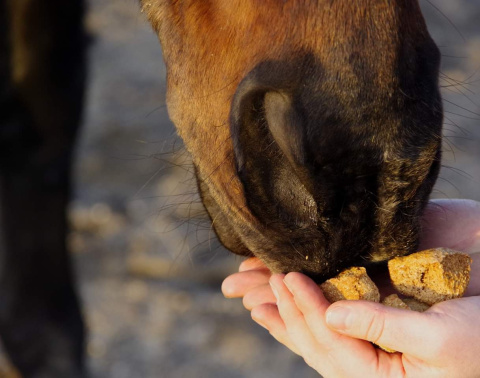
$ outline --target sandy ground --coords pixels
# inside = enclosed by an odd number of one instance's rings
[[[69,237],[90,336],[87,350],[92,378],[269,377],[313,377],[317,375],[303,361],[272,340],[266,331],[254,324],[239,300],[225,300],[219,291],[222,279],[236,268],[240,260],[218,246],[195,193],[190,165],[164,108],[165,74],[159,44],[139,11],[135,0],[91,0],[87,24],[94,39],[90,51],[90,82],[84,125],[77,153],[75,200],[71,207],[72,232]],[[479,84],[480,48],[480,0],[432,0],[460,31],[461,36],[447,19],[425,1],[423,5],[430,31],[443,52],[442,81],[446,114],[444,167],[434,193],[436,198],[459,197],[480,200],[480,127]],[[0,354],[0,377],[6,374],[6,360]]]

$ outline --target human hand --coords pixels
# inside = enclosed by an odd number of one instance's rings
[[[443,302],[422,313],[388,307],[377,303],[362,301],[341,301],[331,305],[324,297],[318,286],[307,277],[299,273],[290,273],[286,275],[275,275],[271,277],[270,282],[277,297],[277,310],[269,304],[257,306],[252,311],[252,317],[270,331],[275,338],[304,358],[307,364],[326,377],[478,377],[480,366],[478,356],[480,352],[480,297],[471,297]],[[378,344],[401,352],[392,354],[376,348],[370,342]]]
[[[390,308],[377,304],[360,301],[343,301],[330,306],[316,285],[306,277],[297,273],[291,273],[285,279],[295,296],[286,287],[280,275],[271,277],[270,272],[258,259],[252,258],[241,264],[240,272],[226,278],[222,289],[227,297],[242,297],[246,308],[252,310],[252,317],[271,332],[274,337],[298,354],[302,355],[310,365],[326,376],[355,376],[368,374],[372,376],[416,374],[423,376],[435,375],[466,376],[472,372],[480,371],[474,363],[479,349],[475,344],[480,332],[475,322],[480,314],[479,298],[467,298],[438,304],[423,314]],[[441,246],[460,249],[470,253],[480,248],[480,205],[474,201],[454,200],[431,202],[425,213],[422,249]],[[328,324],[326,314],[338,307],[344,306],[358,316],[347,318],[360,320],[361,324],[351,323],[348,328],[341,331]],[[466,295],[477,295],[480,291],[479,279],[480,271],[478,255],[472,255],[474,262],[472,266],[472,279]],[[371,346],[368,342],[373,336],[381,344],[405,353],[388,354]],[[278,308],[269,283],[270,278],[278,293],[280,300]],[[380,337],[375,329],[377,324],[384,324]],[[416,355],[415,348],[423,354]],[[365,326],[370,326],[370,331],[365,330]],[[394,344],[390,343],[389,338],[394,340]]]

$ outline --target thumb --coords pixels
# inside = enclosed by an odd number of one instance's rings
[[[432,343],[438,333],[438,322],[434,321],[428,313],[422,313],[390,307],[376,303],[364,301],[340,301],[331,305],[326,311],[326,323],[332,330],[351,337],[366,340],[385,347],[421,358],[430,358]]]

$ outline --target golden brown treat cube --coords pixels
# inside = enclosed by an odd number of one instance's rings
[[[400,293],[414,298],[421,302],[431,305],[445,300],[462,297],[468,285],[470,277],[470,265],[472,260],[469,255],[444,248],[435,248],[412,254],[408,256],[394,258],[388,262],[388,266],[392,283]]]
[[[392,294],[382,299],[382,304],[392,307],[401,309],[405,309],[420,312],[427,310],[430,306],[417,300],[413,298],[401,298],[396,294]]]
[[[352,267],[344,271],[337,276],[326,281],[320,285],[326,299],[332,303],[341,300],[367,300],[376,302],[380,302],[380,296],[378,288],[368,276],[364,267]]]
[[[411,310],[419,312],[423,312],[429,309],[430,307],[431,306],[427,304],[419,301],[413,298],[404,298],[403,301]]]
[[[402,309],[412,310],[411,309],[401,298],[399,298],[397,294],[392,294],[382,299],[382,304],[386,305],[387,306]]]

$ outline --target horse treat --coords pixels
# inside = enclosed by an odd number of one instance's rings
[[[469,255],[444,248],[437,248],[423,251],[407,256],[394,258],[388,262],[388,266],[392,282],[397,291],[407,296],[412,297],[424,303],[432,305],[436,303],[450,299],[462,297],[468,285],[470,276],[470,265],[472,261]]]
[[[430,305],[419,301],[413,298],[401,298],[396,294],[391,294],[383,299],[381,303],[387,306],[415,311],[419,312],[423,312],[430,308]]]
[[[470,267],[472,260],[468,254],[444,248],[436,248],[415,253],[407,256],[394,258],[388,262],[388,268],[392,284],[401,296],[392,294],[384,298],[381,303],[390,307],[421,312],[425,311],[432,305],[443,301],[463,297],[470,279]],[[368,300],[380,303],[380,294],[377,287],[367,274],[365,268],[353,267],[341,272],[338,276],[324,282],[320,286],[326,299],[333,303],[340,300]],[[386,347],[378,346],[384,350],[391,353],[396,352]]]
[[[380,302],[380,294],[377,287],[367,274],[366,269],[362,267],[352,267],[341,272],[338,276],[328,280],[323,283],[320,286],[326,299],[332,303],[341,300],[368,300],[376,302]]]

